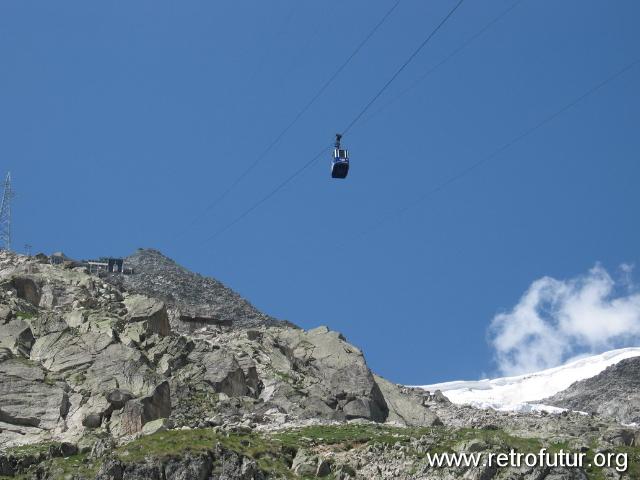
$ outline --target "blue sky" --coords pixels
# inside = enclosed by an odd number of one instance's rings
[[[404,94],[399,95],[515,2],[511,1],[466,2],[417,58],[410,64],[343,141],[351,151],[352,167],[347,181],[330,180],[328,154],[248,216],[215,240],[206,241],[332,141],[334,133],[345,127],[453,5],[452,1],[405,0],[310,110],[259,165],[218,207],[201,213],[263,151],[393,4],[389,2],[209,1],[146,1],[122,2],[59,2],[7,1],[0,3],[0,165],[14,177],[14,246],[31,243],[36,251],[63,250],[71,256],[127,255],[138,247],[156,247],[189,268],[222,280],[266,312],[308,328],[325,323],[365,350],[371,368],[400,383],[426,383],[478,376],[496,371],[495,352],[487,334],[493,317],[514,307],[533,281],[545,276],[568,280],[584,274],[598,262],[615,278],[620,264],[638,264],[640,236],[637,219],[640,137],[640,66],[636,66],[493,159],[400,215],[392,214],[500,147],[640,57],[639,4],[634,1],[522,1],[462,50]]]

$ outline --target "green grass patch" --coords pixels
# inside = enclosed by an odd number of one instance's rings
[[[273,438],[286,446],[294,447],[305,446],[311,446],[320,444],[331,445],[339,444],[352,445],[371,443],[382,443],[386,444],[405,443],[414,438],[418,438],[440,427],[405,428],[374,424],[347,424],[345,425],[318,425],[282,431],[272,434]]]
[[[117,449],[116,454],[123,462],[130,463],[142,462],[147,458],[157,458],[164,459],[179,456],[187,452],[198,453],[213,450],[218,443],[225,448],[254,459],[263,471],[282,476],[290,476],[288,465],[288,455],[280,443],[268,437],[257,433],[238,434],[228,434],[218,433],[210,429],[194,429],[192,430],[174,430],[161,432],[138,439]]]
[[[51,447],[55,447],[61,445],[56,442],[42,442],[44,443],[31,444],[8,448],[5,453],[10,456],[18,457],[35,456],[40,454],[44,454],[48,453]]]
[[[50,472],[55,475],[54,478],[95,478],[101,464],[90,459],[89,459],[87,454],[79,454],[64,458],[55,458],[50,461],[49,468]]]

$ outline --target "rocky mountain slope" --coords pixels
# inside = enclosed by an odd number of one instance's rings
[[[493,411],[453,405],[440,393],[398,386],[370,372],[362,352],[340,334],[323,326],[307,331],[265,316],[217,281],[192,274],[155,251],[142,250],[128,260],[137,273],[131,276],[94,276],[72,262],[53,266],[45,256],[29,258],[0,251],[0,478],[75,479],[240,479],[329,477],[343,480],[358,478],[490,478],[554,479],[618,473],[611,469],[565,471],[559,468],[497,469],[481,467],[429,467],[424,454],[433,451],[491,451],[508,449],[533,450],[543,445],[592,452],[602,449],[637,454],[638,431],[605,419],[568,413],[558,416]],[[625,478],[632,478],[638,467],[634,462]]]
[[[125,259],[125,264],[136,271],[134,275],[112,275],[105,278],[109,281],[126,289],[126,290],[162,300],[167,306],[171,323],[176,329],[193,329],[208,325],[231,325],[244,327],[278,323],[274,319],[260,312],[244,299],[217,280],[189,271],[155,249],[138,249],[135,253]]]
[[[640,347],[629,347],[575,359],[560,366],[518,376],[472,381],[457,381],[421,386],[427,390],[441,390],[453,403],[470,405],[480,408],[489,408],[505,411],[558,411],[558,403],[548,404],[546,399],[568,388],[576,382],[594,377],[609,367],[630,358],[640,357]],[[636,377],[631,385],[636,385],[640,377]],[[576,410],[580,409],[569,406],[565,408]],[[640,406],[636,399],[637,409]],[[619,398],[629,398],[623,395]]]
[[[640,357],[632,357],[611,366],[596,376],[574,383],[567,389],[542,401],[547,404],[568,409],[594,413],[613,418],[620,422],[627,424],[640,424]]]

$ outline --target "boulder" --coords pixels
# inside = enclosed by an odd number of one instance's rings
[[[325,477],[331,474],[331,463],[326,459],[320,458],[318,459],[317,468],[315,474],[316,477]]]
[[[145,329],[149,334],[154,333],[165,336],[170,334],[170,329],[169,320],[165,304],[162,301],[141,295],[132,295],[123,300],[127,311],[127,320],[132,323],[141,322],[145,322]]]
[[[142,430],[143,426],[150,421],[165,417],[169,417],[171,413],[170,388],[168,382],[163,382],[155,388],[152,394],[138,399],[129,400],[124,407],[121,418],[121,427],[124,434],[134,434]]]
[[[101,311],[101,312],[92,313],[87,315],[86,320],[82,320],[82,323],[77,327],[81,333],[86,333],[91,332],[108,336],[115,339],[118,338],[118,331],[123,331],[124,321],[116,316]]]
[[[292,461],[291,470],[297,475],[301,477],[315,477],[318,470],[318,457],[303,449],[299,449]]]
[[[147,355],[157,366],[157,371],[163,375],[169,376],[174,371],[187,364],[187,357],[194,347],[194,342],[182,336],[168,336],[158,338],[156,343],[147,350]]]
[[[144,424],[142,428],[142,433],[145,435],[151,435],[160,432],[165,431],[173,427],[173,422],[166,418],[161,418],[154,420],[152,420]]]
[[[74,435],[79,435],[84,434],[86,429],[95,429],[101,427],[104,421],[110,413],[110,405],[102,395],[95,395],[87,396],[87,391],[84,394],[69,392],[69,411],[66,418],[66,422],[67,432]]]
[[[119,389],[115,389],[105,394],[105,396],[108,403],[111,404],[114,409],[119,409],[123,408],[126,403],[135,397],[131,392],[125,390]]]
[[[82,423],[83,426],[90,429],[95,429],[100,427],[102,422],[102,415],[94,413],[91,413],[83,418]]]
[[[364,418],[381,422],[386,420],[388,408],[361,351],[348,343],[340,333],[331,331],[326,327],[319,327],[308,332],[292,329],[282,330],[277,339],[277,347],[285,356],[290,363],[289,367],[281,366],[282,369],[294,371],[318,378],[305,389],[307,397],[317,397],[336,410],[351,418]],[[275,354],[273,359],[280,361]]]
[[[222,392],[232,397],[245,395],[248,391],[246,380],[242,369],[231,352],[220,349],[204,354],[201,358],[201,363],[205,369],[204,380],[212,386],[216,392]]]
[[[80,327],[86,320],[86,313],[82,310],[74,310],[67,313],[64,317],[65,322],[69,327],[76,328]]]
[[[608,432],[604,435],[603,439],[612,445],[617,446],[631,447],[635,445],[636,435],[636,431],[626,428],[621,429],[614,429]]]
[[[15,354],[19,354],[28,357],[35,340],[28,322],[18,318],[4,324],[0,324],[0,347],[6,348]]]
[[[120,461],[113,458],[107,458],[102,464],[96,474],[95,480],[123,480],[124,467]]]
[[[13,313],[10,307],[6,305],[0,305],[0,325],[7,322],[13,318]]]
[[[394,384],[383,378],[376,375],[374,378],[388,407],[389,412],[387,421],[401,424],[407,426],[427,426],[442,425],[441,421],[436,415],[423,405],[423,398],[417,394],[403,393],[398,385]]]

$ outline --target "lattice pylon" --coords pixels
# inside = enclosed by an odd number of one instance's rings
[[[4,185],[4,189],[0,206],[0,249],[11,250],[11,204],[14,194],[11,183],[11,173],[8,172],[5,179]]]

